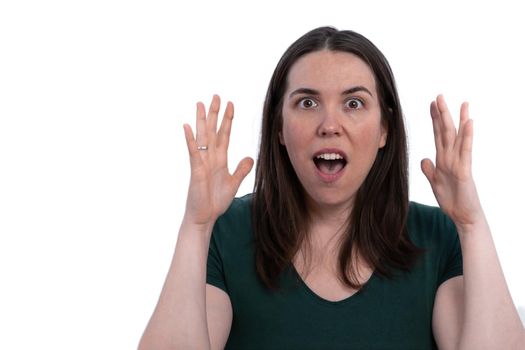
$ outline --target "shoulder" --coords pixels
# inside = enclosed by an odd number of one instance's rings
[[[416,202],[411,201],[409,204],[409,211],[408,220],[414,224],[418,224],[422,225],[429,224],[434,224],[446,222],[449,220],[445,213],[439,207],[427,205]]]
[[[251,220],[252,210],[251,212],[253,194],[248,194],[241,197],[235,197],[227,210],[218,218],[214,226],[212,237],[216,240],[224,242],[237,243],[240,241],[246,241],[251,239]]]
[[[217,223],[232,225],[238,224],[240,219],[242,221],[251,219],[251,211],[253,194],[250,193],[243,196],[234,198],[232,202],[226,211],[218,218]]]
[[[448,279],[462,274],[462,258],[460,242],[456,227],[452,220],[438,207],[429,206],[418,203],[411,202],[409,207],[408,224],[408,232],[413,243],[425,251],[422,266],[426,276],[434,276],[435,288]]]
[[[431,206],[415,202],[410,202],[407,223],[409,235],[416,245],[426,248],[429,246],[440,245],[457,239],[457,231],[455,225],[452,221],[439,207]]]

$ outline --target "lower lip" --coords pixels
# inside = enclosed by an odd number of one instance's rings
[[[332,183],[338,180],[344,173],[346,169],[347,164],[338,172],[334,174],[327,174],[320,171],[315,164],[314,165],[317,175],[323,182],[328,183]]]

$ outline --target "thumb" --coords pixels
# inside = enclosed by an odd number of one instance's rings
[[[253,158],[247,157],[243,159],[242,159],[237,166],[237,167],[232,176],[237,187],[239,187],[241,183],[251,170],[253,166],[254,162]]]
[[[430,159],[426,158],[421,161],[421,169],[424,174],[431,185],[433,182],[435,167],[433,163]]]

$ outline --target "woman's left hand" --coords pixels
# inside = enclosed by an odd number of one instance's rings
[[[467,229],[485,218],[483,212],[472,175],[472,160],[473,122],[469,117],[468,102],[461,104],[459,130],[455,128],[454,123],[443,96],[439,94],[435,101],[431,102],[430,109],[433,125],[434,137],[436,149],[436,160],[435,164],[428,158],[421,161],[421,169],[429,181],[440,208],[454,221],[459,230],[463,228]]]

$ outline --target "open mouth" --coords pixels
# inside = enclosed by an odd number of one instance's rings
[[[316,166],[322,173],[331,175],[336,174],[342,170],[346,165],[347,161],[343,155],[339,153],[321,153],[314,156],[313,160]]]

